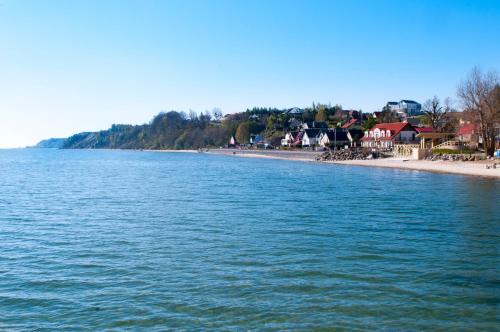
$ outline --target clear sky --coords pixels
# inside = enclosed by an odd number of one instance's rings
[[[477,64],[484,69],[500,70],[500,1],[360,1],[354,0],[336,1],[218,0],[188,1],[114,1],[108,0],[90,1],[0,0],[0,147],[26,146],[48,137],[65,137],[77,132],[106,129],[113,123],[146,123],[158,112],[166,110],[203,111],[218,107],[225,113],[241,111],[254,106],[290,107],[311,105],[312,101],[336,104],[365,111],[378,110],[389,100],[412,99],[422,102],[434,95],[455,97],[457,83]]]

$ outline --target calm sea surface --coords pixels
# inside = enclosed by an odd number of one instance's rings
[[[0,150],[0,330],[214,330],[308,330],[344,328],[348,330],[500,330],[500,181],[479,178],[418,172],[195,154],[114,151]]]

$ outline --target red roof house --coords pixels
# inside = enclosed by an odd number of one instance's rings
[[[365,134],[361,140],[363,147],[380,148],[392,148],[396,144],[404,144],[415,143],[418,132],[412,125],[406,122],[398,122],[394,123],[381,123],[376,125],[370,130],[365,132]]]
[[[474,124],[465,124],[460,127],[459,128],[457,132],[457,139],[462,142],[470,144],[476,144],[480,143],[479,130],[478,126]]]

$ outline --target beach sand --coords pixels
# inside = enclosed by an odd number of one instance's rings
[[[487,169],[485,165],[492,165],[494,161],[462,162],[415,160],[407,160],[391,158],[385,159],[361,160],[337,161],[325,161],[321,163],[329,164],[374,167],[381,167],[444,173],[488,177],[500,179],[500,167]],[[316,162],[316,157],[320,156],[322,152],[304,151],[264,150],[249,150],[227,149],[211,149],[208,153],[234,156],[239,157],[264,158],[289,160],[313,162]]]
[[[485,165],[492,165],[493,161],[464,162],[458,161],[454,162],[448,161],[406,160],[388,158],[386,159],[362,160],[341,161],[335,162],[328,162],[343,165],[365,166],[376,167],[380,167],[393,168],[422,171],[457,174],[466,175],[490,177],[500,179],[500,166],[495,169],[487,169]]]

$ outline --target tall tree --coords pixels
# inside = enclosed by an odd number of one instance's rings
[[[427,121],[432,127],[434,129],[440,132],[445,125],[445,121],[447,113],[452,109],[448,97],[445,101],[444,106],[436,95],[432,98],[424,102],[423,109],[424,115]]]
[[[318,108],[318,110],[315,116],[315,121],[320,122],[324,122],[327,120],[327,116],[326,109],[324,105],[319,105]]]
[[[247,122],[243,122],[238,125],[235,136],[236,140],[240,143],[248,143],[250,138],[250,132],[249,123]]]
[[[500,81],[497,73],[493,71],[483,73],[479,68],[475,67],[464,81],[459,85],[457,94],[462,103],[464,110],[470,112],[473,118],[473,123],[477,124],[483,143],[484,147],[488,156],[492,156],[495,149],[495,144],[496,128],[500,123],[500,86],[499,88]]]

